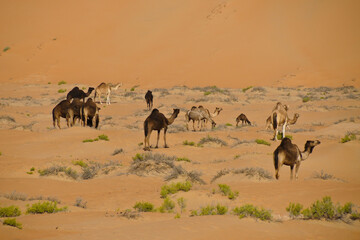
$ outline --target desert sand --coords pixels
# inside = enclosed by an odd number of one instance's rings
[[[353,202],[359,212],[360,200],[360,43],[360,5],[358,1],[189,1],[157,1],[3,1],[0,11],[0,174],[0,207],[15,205],[20,207],[22,215],[15,218],[24,225],[22,230],[0,224],[0,239],[243,239],[360,239],[360,221],[292,220],[285,208],[293,201],[307,206],[329,195],[335,203]],[[111,105],[101,104],[99,129],[83,127],[78,123],[68,129],[65,119],[61,118],[61,129],[53,127],[51,111],[74,86],[84,89],[97,86],[102,82],[123,83],[122,87],[111,93]],[[265,129],[265,121],[278,101],[289,105],[289,116],[299,113],[301,118],[285,132],[302,151],[307,140],[320,140],[321,143],[301,165],[298,180],[291,180],[289,166],[282,166],[279,180],[274,179],[273,152],[281,142],[271,140],[274,131]],[[144,132],[142,124],[151,111],[147,110],[144,95],[148,89],[153,91],[155,108],[169,117],[175,108],[180,108],[180,114],[168,129],[167,138],[168,148],[163,147],[163,131],[160,136],[159,149],[151,149],[150,154],[162,154],[168,157],[187,158],[191,161],[171,161],[176,168],[184,172],[169,181],[173,168],[133,170],[135,154],[149,154],[143,150]],[[186,208],[182,213],[177,203],[172,213],[151,212],[138,214],[137,218],[126,218],[120,213],[132,209],[136,202],[147,201],[158,207],[164,202],[159,193],[163,185],[188,179],[188,173],[197,173],[191,191],[169,195],[174,202],[182,196],[186,201]],[[217,107],[223,108],[219,116],[215,117],[216,127],[194,132],[186,129],[185,112],[193,106],[203,105],[212,112]],[[238,219],[230,210],[247,203],[272,211],[273,221],[262,221],[251,218]],[[25,214],[27,206],[47,199],[57,200],[59,207],[68,206],[68,211],[49,214]],[[230,213],[220,216],[190,216],[192,210],[218,203],[228,207]],[[41,170],[61,166],[74,170],[72,177],[63,173],[40,176]],[[239,193],[237,199],[231,200],[219,193],[218,184],[226,184]],[[183,145],[184,141],[197,143],[206,137],[218,138],[223,144],[211,142],[200,147]],[[245,113],[253,125],[235,127],[235,119],[241,113]],[[257,175],[233,174],[232,170],[259,169],[268,177]],[[85,177],[83,168],[73,164],[77,161],[82,161],[93,167],[93,175]],[[94,139],[102,134],[108,135],[109,141],[82,142],[87,139]],[[340,140],[350,133],[355,135],[357,139],[344,143]],[[155,147],[157,131],[151,134],[150,143]],[[270,146],[255,143],[256,138],[266,140]],[[8,199],[11,194],[22,196],[24,200]],[[85,208],[74,205],[81,198]]]

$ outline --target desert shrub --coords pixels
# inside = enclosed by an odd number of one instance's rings
[[[85,143],[90,142],[94,142],[94,140],[92,139],[86,139],[81,142]]]
[[[175,207],[175,203],[172,200],[167,197],[164,200],[163,204],[160,206],[158,210],[162,213],[167,212],[172,212]]]
[[[41,195],[39,196],[35,196],[31,197],[28,199],[29,201],[38,200],[45,200],[58,203],[59,205],[61,202],[58,198],[50,196],[46,197],[44,197]]]
[[[216,215],[216,208],[213,206],[207,205],[209,206],[203,207],[201,207],[200,212],[199,216],[200,214],[200,216],[209,215]]]
[[[191,210],[190,213],[191,218],[193,216],[198,216],[198,214],[197,210]]]
[[[174,217],[174,219],[179,219],[181,216],[178,212]]]
[[[242,206],[234,208],[233,211],[234,214],[239,216],[240,219],[246,217],[251,217],[259,219],[263,221],[272,219],[271,211],[261,208],[260,210],[259,208],[254,206],[251,204],[246,204]]]
[[[62,208],[58,208],[56,202],[47,201],[45,202],[40,202],[32,204],[32,206],[27,208],[26,214],[27,213],[34,214],[53,213],[64,211],[68,210],[66,206]]]
[[[66,89],[60,89],[59,88],[58,93],[63,93],[67,91]]]
[[[35,168],[33,167],[29,170],[31,171],[35,171]]]
[[[74,164],[72,165],[83,167],[83,168],[88,167],[88,164],[86,163],[82,160],[79,160],[71,162]]]
[[[177,202],[181,210],[181,214],[183,211],[186,207],[186,200],[182,197],[180,198],[179,199],[178,197]]]
[[[2,195],[6,198],[12,200],[20,200],[25,201],[27,199],[27,195],[23,193],[19,193],[15,191],[12,192],[7,194]]]
[[[244,93],[248,90],[252,88],[252,86],[248,86],[248,87],[242,89],[242,90]]]
[[[237,197],[239,193],[237,191],[233,192],[230,187],[231,186],[229,186],[225,184],[218,184],[218,186],[220,190],[221,193],[226,196],[231,200],[236,199],[236,197]]]
[[[9,48],[8,46],[4,48],[3,51],[4,52],[8,51],[9,49],[10,51],[10,46]]]
[[[183,145],[191,146],[195,146],[197,144],[194,142],[185,140],[184,142],[183,140]]]
[[[17,222],[15,218],[8,218],[3,221],[3,225],[6,225],[15,227],[19,229],[22,229],[22,224],[18,222]]]
[[[65,172],[66,168],[65,166],[53,166],[43,169],[39,169],[38,172],[40,176],[57,175],[61,172]]]
[[[207,91],[205,91],[204,94],[206,96],[211,94],[213,92]]]
[[[141,161],[144,160],[144,155],[139,153],[138,153],[132,158],[134,161],[139,160]]]
[[[21,210],[20,212],[19,207],[12,205],[12,206],[0,208],[0,217],[13,217],[20,216],[21,214]]]
[[[304,96],[302,100],[304,103],[310,101],[310,97],[308,96],[305,96],[305,98]]]
[[[231,172],[234,174],[243,174],[248,177],[254,177],[260,180],[260,179],[264,179],[269,180],[273,179],[272,175],[267,171],[262,168],[257,167],[255,168],[252,167],[250,168],[235,169]]]
[[[354,212],[355,213],[351,213],[350,218],[350,219],[355,220],[359,220],[360,218],[360,213]]]
[[[59,80],[58,85],[62,85],[67,83],[64,81],[60,81]]]
[[[101,135],[98,136],[98,137],[100,140],[109,141],[109,139],[107,135],[103,134]]]
[[[234,126],[230,123],[226,123],[225,126]]]
[[[124,152],[122,148],[118,148],[120,149],[115,149],[113,153],[112,154],[113,156]]]
[[[133,208],[139,211],[140,212],[150,212],[154,211],[154,205],[152,203],[146,202],[136,202],[136,203]]]
[[[213,143],[220,144],[222,146],[227,146],[228,144],[224,141],[216,137],[212,137],[208,135],[207,137],[201,139],[198,144],[201,145],[205,144],[206,143]]]
[[[278,133],[277,138],[278,140],[282,140],[282,133]],[[290,135],[286,135],[284,136],[292,140],[294,138]]]
[[[185,181],[187,182],[183,182],[173,183],[169,185],[166,185],[162,186],[160,194],[162,198],[166,198],[169,194],[173,194],[178,192],[179,191],[184,191],[186,192],[190,190],[192,186],[192,183],[189,181]]]
[[[228,208],[227,206],[223,206],[219,204],[218,203],[216,207],[217,215],[223,215],[227,213],[228,212]]]
[[[325,173],[322,169],[320,173],[316,172],[313,174],[312,178],[326,180],[338,179],[337,178],[330,174]]]
[[[216,175],[212,178],[211,183],[215,181],[217,179],[221,177],[230,173],[232,171],[228,169],[223,169],[219,171],[218,171]]]
[[[122,217],[124,217],[128,219],[136,219],[141,216],[139,212],[137,211],[133,211],[130,209],[125,209],[127,210],[119,211],[121,210],[116,210],[116,212],[117,216]]]
[[[134,92],[136,88],[140,86],[141,85],[136,85],[134,86],[129,90],[133,92],[133,90]]]
[[[181,158],[177,158],[176,161],[180,161],[191,162],[190,159],[186,158],[187,157],[183,157]]]
[[[356,139],[356,135],[351,133],[350,134],[346,134],[344,138],[341,138],[341,143],[345,143]]]
[[[75,202],[74,206],[84,208],[84,209],[87,208],[87,201],[85,201],[80,197],[78,197]]]
[[[35,172],[29,171],[31,172],[25,172],[30,175],[31,175]]]
[[[298,203],[292,203],[290,202],[288,207],[286,209],[287,213],[288,211],[291,217],[298,217],[300,215],[302,208],[303,210],[303,205],[302,205]]]
[[[83,168],[82,179],[86,180],[91,179],[95,177],[99,170],[99,167],[97,166],[88,166],[90,167]]]
[[[262,139],[257,139],[254,141],[258,144],[261,144],[269,146],[272,145],[270,143]]]

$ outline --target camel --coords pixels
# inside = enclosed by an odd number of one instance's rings
[[[206,108],[204,108],[201,104],[198,108],[202,113],[204,115],[204,119],[202,121],[202,127],[205,126],[205,128],[209,118],[211,119],[219,115],[219,113],[224,109],[216,107],[214,111],[214,113],[210,113],[210,111]],[[209,121],[213,123],[215,122],[213,121]],[[212,126],[213,129],[216,126]]]
[[[216,124],[209,116],[210,115],[205,114],[198,108],[194,106],[190,110],[186,112],[185,117],[187,125],[187,129],[189,130],[188,122],[189,123],[192,119],[193,123],[193,131],[197,131],[195,129],[195,121],[198,121],[198,129],[202,130],[203,126],[203,124],[202,124],[200,129],[200,121],[203,121],[205,118],[208,122],[209,120],[212,124],[212,128],[213,128],[217,125]]]
[[[275,175],[276,179],[279,179],[279,170],[282,165],[286,165],[290,166],[290,179],[293,180],[293,169],[296,165],[295,174],[295,178],[298,179],[298,172],[301,162],[307,159],[312,152],[315,146],[320,144],[319,140],[312,141],[308,140],[305,144],[303,153],[301,152],[297,145],[293,144],[289,138],[284,138],[281,143],[276,149],[273,154],[275,171]]]
[[[170,118],[165,118],[164,114],[160,113],[158,109],[154,108],[151,113],[146,119],[144,122],[144,131],[145,135],[144,144],[144,150],[150,150],[150,142],[149,144],[150,137],[152,130],[156,130],[158,131],[156,148],[158,148],[158,145],[160,133],[161,129],[164,129],[164,147],[168,149],[168,146],[166,142],[166,134],[168,126],[172,124],[177,117],[180,111],[179,109],[173,109],[173,113]]]
[[[291,125],[295,124],[300,115],[297,113],[295,113],[293,119],[288,119],[286,126],[286,128],[289,130],[290,129],[289,125]],[[271,116],[269,116],[266,121],[266,130],[269,129],[273,129],[273,127],[271,121]]]
[[[76,98],[83,99],[83,102],[85,102],[85,98],[89,96],[92,92],[94,89],[93,87],[89,87],[88,91],[86,94],[82,89],[81,91],[78,87],[74,87],[67,95],[67,99],[70,100],[73,98]]]
[[[236,125],[237,127],[240,121],[242,122],[242,126],[243,125],[245,124],[243,123],[251,125],[251,123],[248,119],[245,114],[241,113],[236,119]]]
[[[74,98],[69,107],[68,110],[66,117],[68,127],[72,126],[75,124],[75,120],[78,119],[81,121],[82,116],[82,112],[81,111],[84,104],[80,99],[76,98]]]
[[[95,126],[95,128],[98,128],[99,122],[99,111],[100,109],[92,99],[93,98],[88,98],[88,99],[81,109],[81,116],[82,126],[84,126],[89,125],[88,122],[90,121],[90,127]]]
[[[60,124],[60,117],[65,118],[66,118],[67,113],[71,103],[70,100],[66,100],[68,99],[64,100],[63,100],[55,106],[52,112],[53,120],[53,124],[55,128],[55,120],[57,121],[57,125],[59,129],[61,129]]]
[[[146,102],[147,102],[147,106],[148,110],[151,110],[153,106],[153,96],[151,91],[149,90],[148,90],[145,96]]]
[[[272,140],[277,141],[278,128],[282,126],[282,138],[286,137],[285,136],[285,130],[288,123],[289,121],[292,124],[296,123],[297,120],[299,116],[299,114],[295,114],[293,119],[291,120],[289,120],[289,118],[287,114],[288,106],[286,105],[282,105],[279,101],[276,106],[273,110],[270,116],[271,117],[270,120],[271,121],[274,132],[274,136]]]
[[[98,86],[96,87],[95,92],[94,101],[96,101],[97,94],[99,96],[100,104],[102,104],[101,100],[101,96],[102,94],[106,94],[106,104],[110,105],[110,97],[111,91],[116,90],[123,85],[120,83],[114,86],[113,84],[109,83],[108,84],[103,82]]]

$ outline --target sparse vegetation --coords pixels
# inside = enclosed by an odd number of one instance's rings
[[[213,92],[207,91],[205,91],[204,94],[206,96],[211,94]]]
[[[89,166],[88,165],[87,163],[86,163],[82,160],[79,160],[71,162],[76,166],[79,166],[84,168]]]
[[[269,180],[273,179],[272,175],[267,171],[261,168],[256,168],[250,167],[252,168],[233,169],[223,169],[219,171],[218,172],[212,179],[211,182],[213,182],[219,178],[226,175],[230,173],[237,174],[242,174],[246,176],[251,178],[255,178],[259,180],[266,179],[264,180]]]
[[[292,203],[290,202],[288,207],[286,209],[287,213],[288,211],[290,215],[290,217],[295,218],[293,217],[298,217],[300,215],[302,208],[303,210],[303,205],[302,205],[298,203]]]
[[[32,206],[27,208],[27,209],[26,213],[31,214],[37,214],[50,213],[54,213],[63,211],[67,211],[67,206],[66,206],[62,208],[58,208],[56,202],[47,201],[45,202],[40,202],[32,204]]]
[[[134,92],[136,88],[140,86],[141,85],[136,85],[134,86],[129,90],[133,92],[133,90]]]
[[[270,143],[262,139],[257,139],[254,141],[258,144],[261,144],[269,146],[272,145]]]
[[[240,219],[246,217],[251,217],[259,219],[263,221],[268,220],[269,222],[272,218],[271,211],[263,208],[259,208],[250,204],[246,204],[240,207],[237,207],[233,209],[233,213],[238,216],[239,216]]]
[[[195,146],[196,144],[196,143],[191,141],[185,140],[184,142],[183,140],[183,145],[188,146]]]
[[[179,199],[178,197],[177,202],[181,210],[181,213],[185,210],[186,206],[186,200],[182,197],[180,198]]]
[[[208,135],[207,137],[203,138],[199,141],[198,145],[202,145],[206,143],[214,143],[218,144],[222,146],[227,146],[228,144],[224,141],[216,137],[212,137]]]
[[[225,126],[234,126],[232,124],[228,123],[226,123]]]
[[[8,207],[4,207],[0,208],[0,217],[14,217],[22,215],[21,214],[21,210],[20,212],[19,207],[12,205]]]
[[[175,207],[175,203],[170,198],[166,197],[164,200],[163,204],[160,206],[158,210],[162,213],[167,212],[173,212],[173,210]]]
[[[330,174],[325,173],[322,169],[320,173],[316,172],[313,174],[312,178],[326,180],[336,180],[337,178]]]
[[[302,100],[304,103],[310,101],[310,97],[308,96],[306,96],[302,98]]]
[[[154,211],[154,205],[152,203],[146,202],[136,202],[136,203],[133,208],[140,212],[150,212]]]
[[[174,217],[174,219],[179,219],[181,216],[178,212]]]
[[[58,198],[49,196],[50,197],[44,197],[41,195],[39,196],[30,197],[28,200],[30,201],[37,200],[45,200],[58,203],[59,205],[61,202]]]
[[[226,206],[220,205],[222,204],[218,204],[215,206],[210,205],[203,207],[201,207],[199,216],[212,215],[223,215],[227,213],[228,211],[228,207]],[[195,210],[196,214],[196,215],[194,214],[193,216],[197,216],[197,212]]]
[[[64,81],[60,81],[59,80],[58,85],[62,85],[67,83]]]
[[[4,48],[3,51],[4,52],[8,51],[9,49],[10,51],[10,46],[9,48],[8,46]]]
[[[60,89],[59,88],[58,93],[63,93],[67,91],[66,89]]]
[[[191,160],[185,157],[181,157],[183,158],[177,158],[176,161],[182,161],[187,162],[191,162]]]
[[[8,218],[3,221],[3,225],[6,225],[15,227],[19,229],[22,229],[22,224],[18,222],[17,222],[15,218]]]
[[[248,86],[248,87],[242,89],[242,90],[244,93],[248,90],[252,88],[252,86]]]
[[[109,141],[109,139],[107,135],[101,134],[103,135],[99,135],[97,138],[91,139],[86,139],[82,141],[83,143],[92,142],[98,141],[100,140]]]
[[[101,135],[98,136],[98,137],[100,140],[109,141],[109,139],[107,135],[103,134]]]
[[[116,155],[124,152],[122,148],[118,148],[120,149],[115,149],[113,153],[112,152],[112,156],[115,156]]]
[[[141,216],[139,212],[137,211],[132,211],[131,209],[127,209],[123,211],[117,210],[116,212],[117,216],[122,217],[124,217],[128,219],[136,219]]]
[[[345,143],[353,140],[356,140],[356,135],[352,133],[348,133],[350,134],[346,134],[344,138],[341,138],[341,143]]]
[[[221,193],[226,196],[231,200],[237,199],[235,198],[238,196],[239,192],[237,191],[233,192],[230,187],[231,186],[229,186],[225,184],[218,184],[218,188],[219,187]]]
[[[87,208],[87,201],[85,201],[80,197],[78,197],[75,202],[74,206],[84,208],[84,209]]]
[[[140,161],[144,160],[144,155],[139,153],[137,153],[132,159],[135,161],[139,160]]]
[[[278,140],[282,140],[282,133],[278,133],[277,138]],[[290,139],[293,140],[293,137],[290,135],[286,135],[284,136]]]
[[[162,198],[166,198],[169,194],[174,194],[178,192],[179,191],[184,191],[186,192],[190,190],[192,186],[191,182],[189,181],[185,181],[187,182],[183,182],[173,183],[169,185],[166,185],[162,186],[160,194]]]

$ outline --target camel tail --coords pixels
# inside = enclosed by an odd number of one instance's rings
[[[276,149],[274,153],[274,162],[275,170],[278,170],[278,161],[279,163],[278,154],[278,150]]]
[[[273,129],[277,129],[277,113],[275,113],[277,112],[273,113]]]

